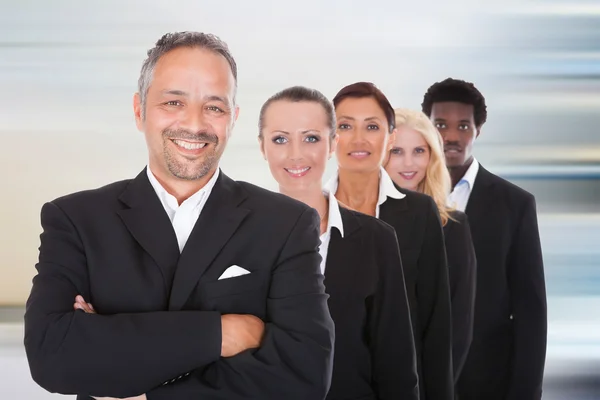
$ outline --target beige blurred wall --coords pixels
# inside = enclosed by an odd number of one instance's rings
[[[178,3],[110,0],[98,3],[59,0],[52,2],[3,2],[0,16],[0,136],[0,305],[24,304],[30,289],[41,231],[39,216],[42,203],[71,192],[97,187],[114,181],[134,177],[146,164],[146,151],[142,135],[135,130],[131,109],[131,99],[146,50],[166,31],[201,30],[218,34],[228,42],[239,66],[239,100],[241,114],[222,164],[224,171],[233,177],[275,189],[266,165],[260,156],[256,140],[257,115],[263,101],[278,90],[298,84],[316,87],[331,97],[344,85],[361,80],[373,81],[385,91],[396,106],[418,107],[424,91],[430,84],[451,74],[468,75],[485,86],[484,75],[479,68],[458,58],[449,66],[441,55],[443,51],[457,51],[477,44],[483,35],[473,35],[481,22],[459,7],[448,11],[440,0],[433,11],[428,6],[415,3],[409,6],[401,2],[364,6],[305,0],[301,7],[261,0],[251,2],[232,0],[227,5],[186,0]],[[452,25],[443,24],[451,11],[455,11]]]

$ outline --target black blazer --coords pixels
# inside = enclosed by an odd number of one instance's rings
[[[415,351],[409,309],[396,236],[392,227],[375,218],[340,207],[344,232],[343,239],[337,229],[332,229],[327,255],[325,274],[326,291],[330,295],[329,306],[335,325],[335,345],[332,383],[327,399],[331,400],[354,399],[359,400],[418,399],[418,383]]]
[[[99,189],[72,194],[43,205],[41,216],[42,228],[39,261],[25,315],[25,347],[33,379],[47,391],[79,395],[77,399],[87,399],[90,395],[123,398],[146,393],[149,400],[186,399],[324,399],[329,388],[332,365],[333,328],[319,264],[319,221],[317,213],[302,203],[243,182],[236,182],[221,173],[181,255],[172,225],[144,171],[133,180],[118,182]],[[221,358],[221,313],[253,314],[267,322],[262,347],[230,358]],[[73,311],[73,300],[78,293],[93,304],[98,314]],[[217,278],[232,264],[247,269],[250,274],[222,280]]]
[[[396,187],[407,196],[401,199],[388,198],[380,207],[380,218],[395,228],[400,250],[412,320],[417,356],[421,400],[449,400],[454,398],[452,363],[451,312],[447,262],[442,228],[438,210],[430,196]]]
[[[547,323],[547,310],[543,264],[534,197],[518,187],[492,174],[480,166],[466,209],[470,224],[478,265],[476,302],[473,340],[467,360],[459,381],[458,390],[460,400],[480,399],[499,400],[535,400],[541,398],[546,349]]]
[[[444,234],[449,273],[452,314],[452,335],[453,347],[452,351],[454,378],[455,385],[465,362],[472,339],[473,332],[474,308],[476,293],[476,257],[467,216],[459,211],[453,211],[449,220],[444,227]]]

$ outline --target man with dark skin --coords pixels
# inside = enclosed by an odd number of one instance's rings
[[[449,197],[449,203],[468,215],[478,266],[473,339],[467,360],[457,385],[457,399],[462,400],[541,400],[547,336],[547,311],[544,272],[534,196],[524,190],[486,170],[473,156],[473,145],[487,119],[486,100],[473,84],[462,80],[449,78],[431,86],[425,95],[422,104],[422,110],[432,121],[442,135],[446,162],[452,179],[452,192]]]

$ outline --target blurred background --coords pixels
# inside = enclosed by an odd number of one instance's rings
[[[257,115],[263,101],[280,89],[297,84],[315,87],[331,97],[344,85],[360,80],[373,81],[386,93],[395,107],[419,108],[424,93],[432,83],[451,77],[473,81],[487,99],[489,117],[475,146],[476,158],[489,169],[536,195],[546,273],[549,313],[549,334],[544,399],[600,399],[600,203],[600,136],[596,131],[600,114],[600,1],[453,1],[353,1],[307,0],[275,3],[267,0],[214,2],[198,1],[105,1],[100,2],[23,0],[17,2],[0,1],[0,202],[0,399],[48,399],[60,397],[46,393],[31,380],[22,344],[22,315],[34,272],[40,233],[39,214],[42,204],[66,193],[91,188],[135,176],[146,164],[146,149],[142,134],[136,131],[131,106],[139,72],[147,51],[165,31],[195,30],[215,33],[228,43],[238,63],[240,117],[221,165],[229,177],[276,189],[257,146]],[[328,174],[336,166],[333,159]]]

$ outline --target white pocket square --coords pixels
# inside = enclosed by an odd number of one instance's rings
[[[250,274],[250,271],[248,271],[236,265],[233,265],[225,270],[222,275],[217,280],[221,280],[235,277],[247,274]]]

